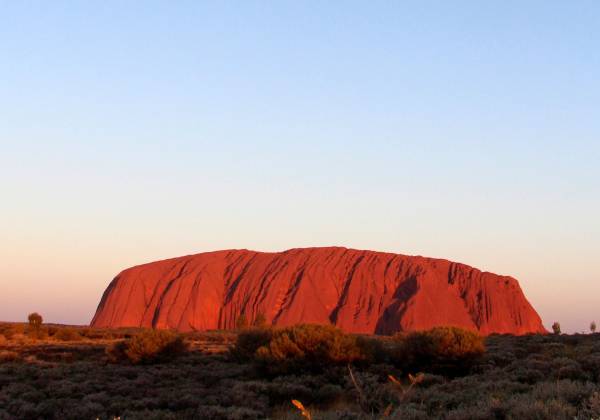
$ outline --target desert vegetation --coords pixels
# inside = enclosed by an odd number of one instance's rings
[[[105,349],[110,362],[129,362],[135,364],[146,364],[172,360],[183,353],[186,349],[186,345],[181,335],[173,331],[161,330],[144,330],[127,339],[118,342]]]
[[[330,326],[306,325],[273,329],[250,322],[239,332],[199,332],[180,334],[173,332],[136,329],[96,329],[41,324],[36,332],[27,324],[0,324],[0,419],[112,419],[116,417],[123,419],[246,419],[269,418],[296,419],[430,419],[591,419],[600,417],[600,334],[575,335],[557,334],[520,336],[498,335],[483,338],[472,332],[454,328],[441,328],[389,337],[348,335]]]
[[[561,327],[559,322],[554,322],[552,326],[553,333],[556,334],[561,334]]]

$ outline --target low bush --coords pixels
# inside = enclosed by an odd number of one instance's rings
[[[255,351],[255,358],[262,367],[273,373],[283,373],[301,369],[312,371],[318,371],[328,366],[344,364],[365,360],[368,356],[360,345],[355,335],[347,334],[332,326],[326,325],[303,324],[285,328],[273,330],[270,340]]]
[[[405,370],[414,372],[425,371],[453,376],[466,373],[485,352],[484,338],[475,332],[455,327],[437,327],[430,330],[413,332],[406,335],[399,335],[395,337],[397,346],[394,352],[394,362]]]
[[[43,340],[47,338],[48,338],[48,332],[47,328],[43,327],[28,327],[27,332],[27,337],[34,340]],[[16,333],[15,336],[17,335]]]
[[[356,342],[365,356],[365,360],[372,363],[388,363],[392,357],[391,352],[395,343],[391,340],[381,337],[374,337],[359,335],[356,338]]]
[[[82,339],[82,337],[78,331],[72,328],[58,328],[52,337],[58,340],[63,341],[78,341]]]
[[[25,331],[25,326],[22,324],[0,323],[0,333],[5,336],[6,339],[11,340],[15,334],[23,334]]]
[[[0,363],[9,362],[15,361],[18,360],[19,356],[17,352],[5,350],[0,350]]]
[[[20,346],[24,345],[30,341],[32,341],[25,334],[21,333],[13,333],[10,339],[11,342]]]
[[[273,335],[273,330],[260,328],[255,328],[253,329],[247,330],[240,332],[234,345],[230,351],[231,356],[238,361],[246,361],[254,359],[255,356],[258,349],[269,344]]]
[[[115,344],[107,349],[107,355],[110,361],[115,362],[129,361],[134,364],[146,364],[167,361],[180,355],[186,350],[186,346],[181,335],[172,331],[164,330],[146,330],[130,338]]]
[[[95,328],[82,328],[80,334],[84,337],[93,340],[111,340],[115,338],[126,338],[114,334],[110,331],[105,329]]]

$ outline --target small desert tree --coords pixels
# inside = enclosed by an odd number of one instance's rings
[[[244,312],[237,318],[236,323],[236,329],[240,330],[247,329],[249,324],[248,325],[248,320]]]
[[[561,334],[561,327],[559,322],[554,322],[552,326],[553,333],[557,335]]]
[[[265,316],[264,313],[261,312],[257,314],[253,322],[253,326],[259,328],[265,328],[267,325],[267,321]]]
[[[597,326],[595,322],[596,321],[592,321],[590,325],[590,331],[593,333],[595,333],[597,328]]]
[[[43,322],[43,318],[42,317],[39,313],[35,312],[30,314],[29,313],[28,318],[29,326],[32,330],[37,331],[40,329]]]
[[[41,327],[43,322],[42,316],[39,313],[35,312],[28,315],[28,325],[29,323],[28,331],[28,335],[32,338],[42,338],[44,334]]]

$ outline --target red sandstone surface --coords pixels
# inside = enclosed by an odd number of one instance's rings
[[[348,332],[384,334],[423,329],[444,325],[458,326],[479,331],[483,334],[498,333],[520,334],[545,332],[541,319],[525,297],[518,283],[514,278],[481,271],[466,265],[445,260],[388,253],[331,247],[321,248],[292,249],[284,252],[270,253],[245,250],[228,250],[204,253],[149,263],[124,270],[110,283],[102,298],[91,324],[96,327],[139,327],[172,328],[182,331],[234,328],[238,316],[244,312],[250,321],[261,312],[272,325],[284,326],[299,323],[325,323],[335,325]]]

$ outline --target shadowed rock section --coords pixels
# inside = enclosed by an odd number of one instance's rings
[[[440,259],[332,247],[297,249],[276,253],[235,250],[210,252],[149,263],[124,270],[110,284],[103,295],[91,325],[97,327],[139,327],[172,328],[182,331],[234,328],[238,316],[244,312],[250,321],[259,313],[263,313],[271,324],[283,326],[299,323],[331,323],[349,332],[385,334],[449,325],[478,330],[483,334],[498,333],[520,334],[545,332],[541,319],[525,297],[517,281],[513,278],[480,271],[469,266]]]

